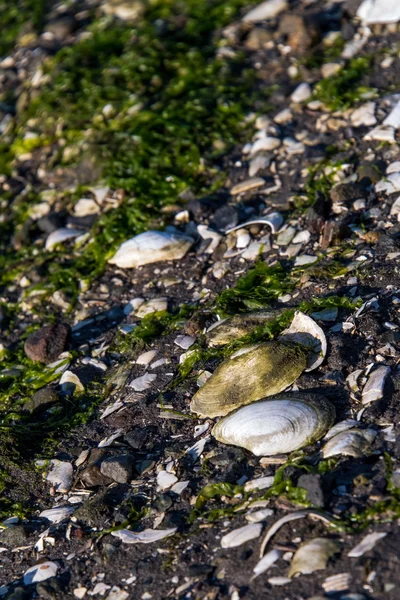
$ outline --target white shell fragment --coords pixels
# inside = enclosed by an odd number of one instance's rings
[[[339,551],[339,546],[335,541],[324,538],[315,538],[304,543],[299,547],[294,556],[291,563],[288,575],[289,577],[293,577],[299,574],[310,574],[315,571],[325,569],[330,558]]]
[[[247,13],[242,20],[245,22],[254,23],[262,21],[273,18],[283,11],[287,9],[287,0],[266,0]]]
[[[72,484],[73,466],[68,462],[55,459],[50,461],[51,468],[45,480],[49,482],[55,486],[57,492],[62,493],[68,492]]]
[[[128,544],[141,543],[151,543],[159,541],[167,537],[172,535],[176,532],[177,528],[169,528],[171,529],[159,530],[147,529],[141,532],[135,532],[125,529],[120,530],[111,532],[111,536],[112,535],[118,538],[123,542]]]
[[[23,579],[25,585],[28,585],[39,582],[44,581],[52,577],[56,576],[57,572],[59,568],[55,562],[50,561],[46,561],[38,564],[31,567],[24,573]]]
[[[308,358],[306,371],[310,371],[321,365],[326,355],[327,347],[327,343],[325,335],[321,327],[310,317],[299,311],[297,311],[289,328],[283,331],[279,339],[284,342],[293,342],[298,343],[310,348],[311,352]]]
[[[67,228],[60,228],[50,233],[46,240],[45,245],[45,249],[50,251],[54,249],[56,245],[63,243],[63,242],[76,237],[84,233],[82,230],[71,229]]]
[[[76,510],[76,506],[61,506],[59,507],[55,507],[42,511],[39,515],[39,517],[44,518],[48,520],[53,523],[58,523],[70,517],[72,513]]]
[[[283,393],[271,398],[259,401],[243,407],[219,421],[212,431],[213,436],[220,442],[245,448],[257,456],[268,456],[287,453],[299,449],[320,439],[332,425],[335,417],[335,410],[332,404],[321,395],[302,393]]]
[[[262,225],[268,225],[271,229],[273,233],[277,233],[276,232],[282,225],[284,220],[281,214],[277,212],[273,212],[263,217],[258,217],[245,222],[230,229],[225,233],[231,233],[231,232],[248,226],[257,224]]]
[[[158,473],[157,478],[157,491],[162,491],[167,489],[174,485],[178,480],[178,478],[172,473],[167,472],[166,470],[163,470]]]
[[[300,84],[299,84],[297,88],[295,89],[291,95],[291,101],[295,103],[299,103],[303,102],[307,100],[311,97],[312,93],[309,83],[304,82]]]
[[[273,549],[260,559],[253,569],[254,574],[252,579],[253,579],[268,570],[273,564],[279,560],[283,554],[283,552],[277,549]]]
[[[147,231],[136,236],[128,240],[121,245],[117,252],[109,261],[111,264],[115,264],[121,268],[132,268],[161,261],[174,260],[183,258],[195,241],[189,236],[179,233],[174,233],[158,231]]]
[[[367,552],[374,548],[374,547],[379,540],[385,537],[388,534],[385,532],[378,533],[377,531],[373,533],[369,534],[363,538],[361,542],[352,549],[348,554],[349,558],[350,557],[356,558],[362,556]]]
[[[369,374],[368,380],[366,384],[363,389],[362,396],[362,404],[368,404],[377,400],[383,397],[383,393],[386,379],[390,372],[390,368],[386,366],[381,366],[376,369]]]
[[[256,523],[260,522],[273,515],[274,513],[273,509],[268,508],[264,508],[257,511],[251,512],[245,516],[246,520],[250,523]]]
[[[66,394],[74,394],[75,392],[80,393],[84,392],[84,387],[78,376],[71,371],[66,370],[63,374],[59,382],[60,387],[62,392]]]
[[[322,454],[324,458],[326,458],[340,454],[350,456],[357,458],[363,457],[368,448],[375,438],[377,434],[377,432],[371,429],[358,429],[354,428],[337,434],[328,441],[322,449]]]
[[[359,7],[357,11],[357,17],[361,19],[365,24],[390,23],[394,23],[400,21],[400,5],[397,0],[364,0]]]
[[[260,477],[256,479],[245,482],[244,488],[245,492],[248,492],[256,490],[261,490],[266,489],[272,486],[274,482],[274,476],[268,476],[264,477]]]
[[[134,379],[129,385],[129,387],[131,387],[136,391],[144,391],[150,388],[152,384],[156,379],[158,375],[146,373],[145,375],[139,377]]]
[[[324,438],[324,440],[328,440],[338,435],[338,434],[353,428],[359,426],[359,421],[352,419],[346,419],[335,424],[327,433]]]
[[[230,548],[239,546],[253,539],[257,538],[261,535],[262,527],[261,523],[253,523],[234,530],[222,537],[221,542],[221,548]]]

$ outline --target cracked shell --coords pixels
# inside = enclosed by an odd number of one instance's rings
[[[304,393],[284,393],[274,397],[265,399],[243,407],[219,421],[213,429],[212,434],[218,441],[247,449],[257,456],[268,456],[292,452],[319,440],[333,424],[335,417],[335,410],[333,406],[325,397],[318,394]]]
[[[205,417],[223,416],[240,407],[260,399],[280,393],[295,381],[306,367],[306,355],[301,348],[274,341],[260,344],[243,349],[219,365],[213,374],[193,397],[190,406],[191,411]]]
[[[131,268],[162,261],[174,260],[179,259],[184,257],[194,242],[192,237],[179,233],[174,233],[158,231],[147,231],[136,236],[128,240],[121,245],[115,254],[108,262],[116,265],[121,268]]]
[[[299,311],[297,311],[289,328],[283,331],[279,339],[284,342],[289,342],[302,344],[310,349],[310,353],[308,358],[306,371],[311,371],[318,367],[324,360],[327,350],[327,341],[323,330],[312,318]]]

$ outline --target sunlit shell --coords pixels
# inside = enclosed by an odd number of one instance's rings
[[[231,358],[224,361],[193,397],[190,407],[193,412],[206,417],[224,416],[235,409],[265,397],[274,395],[282,391],[294,382],[304,369],[306,365],[306,357],[302,349],[275,341],[261,344],[242,350]]]
[[[372,429],[365,429],[353,428],[341,432],[329,439],[322,449],[322,453],[325,458],[341,454],[358,458],[363,457],[366,451],[377,435],[377,432]]]
[[[325,569],[330,558],[339,551],[339,546],[335,541],[324,538],[315,538],[304,543],[299,547],[294,556],[291,563],[288,575],[291,577],[301,574],[310,574],[315,571]]]
[[[284,393],[277,396],[263,400],[241,408],[232,414],[220,420],[214,428],[212,434],[218,441],[245,448],[257,456],[266,456],[292,452],[299,449],[320,439],[333,423],[335,416],[335,410],[332,404],[321,395],[308,393]]]
[[[327,349],[327,343],[325,335],[321,327],[310,317],[299,311],[297,311],[289,328],[283,331],[279,339],[284,342],[293,342],[301,344],[310,348],[311,352],[308,358],[306,371],[310,371],[318,367],[323,361],[325,357]]]
[[[209,327],[206,333],[207,341],[210,346],[215,346],[227,344],[237,339],[246,335],[259,326],[262,325],[281,314],[282,310],[277,310],[273,311],[264,311],[250,312],[246,314],[238,315],[231,318],[222,320],[215,323]]]
[[[194,242],[193,238],[183,234],[158,231],[147,231],[136,236],[128,240],[122,244],[116,253],[109,261],[111,264],[115,264],[121,268],[131,268],[161,261],[174,260],[183,258]]]

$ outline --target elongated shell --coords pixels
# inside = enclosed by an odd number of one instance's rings
[[[191,237],[180,233],[174,233],[158,231],[147,231],[136,236],[128,240],[122,244],[116,253],[108,262],[122,268],[127,268],[138,267],[147,264],[163,261],[180,259],[184,257],[194,241]]]
[[[289,328],[283,331],[279,339],[284,342],[295,342],[301,344],[310,348],[310,354],[308,358],[306,371],[310,371],[318,367],[323,361],[325,357],[327,349],[327,343],[325,335],[321,327],[310,317],[299,311],[297,311]]]
[[[294,382],[304,369],[306,365],[306,357],[302,349],[275,341],[259,344],[239,353],[233,357],[224,361],[193,397],[190,407],[192,411],[205,417],[213,417],[226,415],[235,409],[259,399],[279,393],[285,389]]]
[[[284,393],[274,397],[263,400],[241,408],[232,414],[220,420],[213,429],[212,434],[218,441],[248,449],[257,456],[267,456],[291,452],[299,449],[320,439],[333,423],[335,416],[335,410],[332,404],[324,397],[318,394],[304,393]]]
[[[246,314],[238,315],[231,318],[219,321],[210,326],[206,333],[207,341],[210,346],[224,345],[248,334],[258,326],[262,325],[281,314],[282,310],[276,310],[274,311],[264,311],[250,312]]]
[[[357,458],[363,457],[368,448],[375,438],[378,433],[372,429],[364,429],[354,428],[341,432],[329,439],[322,449],[323,458],[326,458],[340,454],[350,456]]]

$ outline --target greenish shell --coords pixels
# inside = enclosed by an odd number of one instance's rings
[[[283,311],[282,309],[270,311],[258,311],[241,314],[218,322],[212,325],[206,332],[206,338],[209,345],[214,346],[224,345],[232,342],[239,338],[251,333],[255,328],[279,316]]]

